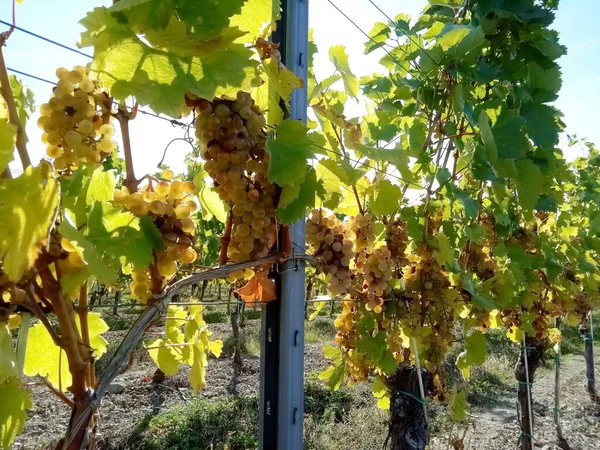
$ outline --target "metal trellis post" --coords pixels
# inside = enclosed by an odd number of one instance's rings
[[[264,307],[262,319],[261,374],[260,423],[259,441],[261,450],[303,450],[304,374],[304,318],[305,272],[304,262],[291,260],[284,263],[281,268],[278,289],[278,301],[272,302]],[[304,88],[293,91],[290,103],[289,119],[307,121],[308,33],[308,0],[281,0],[282,14],[273,40],[280,43],[280,51],[284,65],[304,80]],[[305,224],[303,218],[290,226],[290,233],[294,251],[304,248],[305,238]]]
[[[295,450],[303,450],[304,377],[304,321],[305,275],[304,261],[288,261],[283,265],[280,314],[279,370],[278,419],[278,449]],[[286,66],[305,81],[303,88],[295,90],[292,94],[290,106],[290,118],[306,123],[307,117],[308,38],[308,0],[283,0],[282,5],[282,20],[285,24],[284,42],[285,52],[282,56]],[[298,252],[298,247],[303,249],[305,244],[305,222],[303,218],[289,226],[293,249]]]

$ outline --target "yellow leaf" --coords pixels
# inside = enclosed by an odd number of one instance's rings
[[[7,382],[0,384],[0,399],[2,399],[2,406],[0,409],[0,447],[5,450],[12,448],[12,444],[16,436],[23,431],[27,415],[26,411],[32,407],[32,403],[29,392],[21,387],[20,381],[14,378],[10,378]]]
[[[236,42],[253,43],[258,37],[267,38],[275,28],[275,23],[280,17],[280,4],[279,0],[268,1],[262,0],[247,0],[244,4],[240,13],[231,17],[230,22],[231,27],[237,26],[241,30],[247,32],[240,38]]]
[[[214,340],[216,341],[210,341],[209,344],[209,349],[212,354],[217,358],[221,356],[223,345],[223,341],[219,340]]]
[[[205,346],[200,340],[197,343],[193,345],[193,360],[189,376],[189,381],[196,394],[206,386],[205,370],[208,363]]]
[[[521,344],[523,339],[523,331],[519,328],[513,325],[506,333],[507,337],[517,344]]]
[[[465,319],[470,316],[471,308],[470,306],[465,304],[466,305],[462,305],[462,309],[459,314],[460,317],[464,319]]]
[[[159,369],[169,376],[172,376],[178,373],[180,362],[180,357],[175,348],[164,346],[169,344],[169,341],[164,339],[159,339],[147,345],[148,352],[151,357]]]
[[[390,408],[390,398],[387,396],[385,396],[377,400],[377,405],[380,409],[384,409],[386,410]]]
[[[323,301],[314,303],[315,309],[315,311],[307,318],[311,321],[315,319],[323,309],[325,306],[327,302]]]
[[[28,167],[22,175],[15,179],[0,180],[0,216],[3,222],[0,228],[0,259],[3,263],[3,269],[11,281],[19,281],[24,271],[29,269],[35,261],[52,223],[59,198],[57,181],[53,178],[48,178],[50,168],[46,162],[36,168]]]
[[[68,361],[65,352],[54,344],[50,335],[43,324],[39,323],[30,328],[27,345],[24,368],[24,373],[29,376],[40,375],[48,378],[48,380],[54,387],[62,389],[65,393],[72,382],[72,378],[68,366]],[[98,360],[106,351],[108,342],[100,335],[110,329],[101,318],[99,313],[88,313],[88,323],[90,338],[90,343]],[[80,330],[79,316],[75,315],[75,318],[78,329]]]
[[[489,318],[490,322],[489,323],[489,327],[492,329],[496,329],[500,327],[501,323],[499,317],[500,311],[496,309],[489,312]]]
[[[15,351],[12,342],[12,336],[6,324],[0,326],[0,383],[4,383],[7,379],[17,376],[16,359]]]
[[[8,323],[8,327],[10,330],[18,328],[21,325],[22,319],[20,314],[11,314],[9,317]]]
[[[16,138],[16,132],[17,130],[15,126],[4,120],[0,119],[0,173],[4,170],[13,159],[13,155],[15,146]]]

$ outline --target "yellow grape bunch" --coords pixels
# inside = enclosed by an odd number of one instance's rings
[[[217,98],[211,102],[203,100],[197,101],[196,133],[201,149],[201,156],[205,160],[204,169],[213,180],[215,189],[222,201],[226,202],[230,209],[231,231],[227,249],[227,260],[233,262],[244,262],[266,256],[276,241],[278,228],[276,219],[277,187],[268,181],[269,155],[265,147],[266,136],[263,130],[266,124],[265,118],[248,93],[239,91],[235,99]],[[241,271],[232,275],[233,280],[243,279],[245,274]]]
[[[80,161],[91,163],[99,163],[117,147],[112,138],[115,132],[110,122],[110,99],[107,94],[101,91],[99,83],[89,78],[84,66],[76,66],[73,70],[62,68],[57,69],[56,73],[58,81],[51,98],[39,107],[40,115],[37,125],[43,131],[42,142],[47,145],[46,150],[47,156],[53,159],[55,169],[60,172],[76,170]]]
[[[135,267],[132,274],[133,281],[130,285],[131,297],[145,304],[156,290],[162,290],[177,272],[180,264],[190,264],[196,261],[198,256],[192,245],[195,232],[195,225],[191,215],[198,209],[193,196],[197,188],[193,182],[174,179],[170,182],[165,180],[157,181],[153,180],[136,192],[130,193],[128,189],[124,186],[114,191],[114,204],[125,208],[138,217],[149,216],[161,234],[164,242],[164,250],[155,253],[155,265],[159,274],[152,273],[151,267]],[[163,173],[163,178],[171,178],[172,174],[170,170]],[[153,279],[159,276],[159,280]]]
[[[354,255],[354,245],[352,239],[356,237],[353,231],[349,230],[333,213],[329,213],[323,209],[314,209],[306,221],[306,239],[314,256],[321,258],[323,272],[328,276],[327,287],[329,295],[333,297],[346,295],[352,284],[352,274],[351,265]]]

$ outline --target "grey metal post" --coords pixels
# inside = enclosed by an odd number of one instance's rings
[[[281,290],[279,347],[278,423],[277,441],[279,450],[303,450],[304,377],[304,311],[305,289],[305,271],[304,262],[289,261],[283,264]],[[282,21],[285,27],[285,37],[283,57],[285,66],[304,80],[304,88],[295,90],[292,94],[289,118],[306,122],[307,118],[308,35],[308,0],[283,0],[282,5]],[[305,221],[301,219],[290,226],[293,252],[303,251],[305,243]]]

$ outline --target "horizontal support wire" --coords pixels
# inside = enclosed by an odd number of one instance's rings
[[[208,301],[202,302],[172,302],[168,305],[179,306],[223,306],[235,304],[237,300],[228,302],[224,301],[212,302]],[[326,296],[322,298],[318,297],[304,301],[309,304],[314,303],[330,303],[353,302],[358,303],[362,302],[364,303],[367,301],[355,299],[350,299],[350,300],[339,297],[332,298]],[[115,306],[119,309],[138,308],[144,307],[146,305],[136,304],[109,304],[105,305],[101,304],[102,305],[88,305],[88,309],[92,310],[96,308],[114,308]],[[260,306],[264,304],[268,304],[269,302],[254,301],[256,302],[246,302],[246,306]],[[383,302],[388,302],[399,301],[399,299],[393,298],[382,299]]]
[[[2,24],[15,29],[16,30],[25,33],[42,40],[62,48],[86,57],[92,59],[93,56],[73,48],[50,39],[30,31],[7,22],[0,19],[0,24]]]

